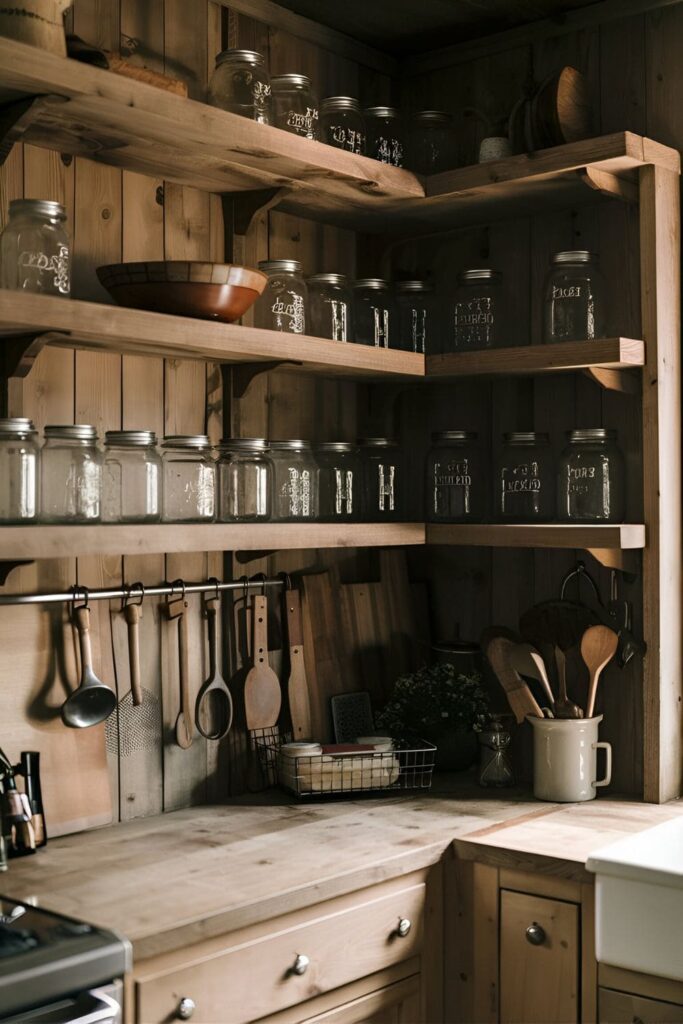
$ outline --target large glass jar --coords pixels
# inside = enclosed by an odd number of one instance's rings
[[[361,512],[363,520],[371,522],[401,520],[405,515],[405,493],[403,477],[403,461],[401,449],[395,439],[383,437],[359,439],[362,478],[363,482]]]
[[[70,293],[70,245],[65,226],[67,214],[63,205],[54,201],[31,199],[15,199],[9,203],[9,219],[0,238],[0,283],[3,288],[68,297]]]
[[[438,431],[432,434],[432,446],[428,454],[426,469],[426,499],[427,519],[431,522],[474,522],[483,520],[486,505],[485,490],[489,483],[485,479],[482,457],[477,433],[459,430]]]
[[[308,290],[303,276],[301,263],[297,260],[278,259],[259,262],[258,268],[269,277],[266,286],[255,307],[255,326],[289,333],[302,334],[306,333],[306,321],[308,298]]]
[[[548,275],[545,288],[543,338],[548,343],[567,341],[591,340],[605,336],[605,295],[606,289],[597,254],[586,251],[568,251],[555,253],[551,258],[551,269]]]
[[[164,522],[192,523],[197,522],[213,522],[216,510],[216,467],[209,438],[205,435],[174,435],[164,438],[162,461],[163,471],[162,478],[162,518]]]
[[[376,106],[365,109],[364,114],[366,129],[366,151],[368,156],[381,162],[399,167],[404,166],[404,134],[402,120],[399,111],[395,108],[387,106]]]
[[[418,280],[400,281],[396,286],[396,296],[399,325],[399,349],[425,354],[438,351],[437,335],[437,321],[433,290],[433,286],[429,282]]]
[[[274,469],[274,480],[272,514],[273,521],[294,521],[318,520],[319,511],[318,465],[313,455],[310,442],[297,439],[270,442],[271,453]]]
[[[320,111],[320,136],[322,141],[337,148],[357,154],[364,155],[366,150],[365,122],[358,101],[352,97],[342,96],[324,98],[321,104]]]
[[[209,89],[209,102],[213,105],[262,124],[272,124],[271,103],[271,84],[264,57],[259,52],[243,49],[226,49],[217,55]]]
[[[154,432],[145,430],[106,431],[102,493],[102,521],[110,523],[119,522],[129,522],[150,523],[159,522],[161,515],[161,457],[156,448],[157,440]]]
[[[48,425],[44,431],[45,442],[41,453],[40,472],[41,518],[44,522],[89,523],[99,522],[101,514],[102,468],[103,457],[97,446],[97,429],[90,425]]]
[[[356,446],[346,442],[326,442],[315,445],[315,455],[319,470],[319,518],[323,521],[349,521],[358,520],[360,513],[360,466]]]
[[[37,512],[39,449],[35,427],[30,419],[22,418],[1,418],[0,423],[0,521],[6,523],[26,523],[36,521]]]
[[[503,444],[498,458],[495,476],[494,515],[498,520],[508,522],[546,522],[552,520],[555,512],[556,476],[554,461],[548,435],[544,433],[528,432],[513,432],[504,435]]]
[[[453,351],[493,348],[500,344],[500,328],[504,318],[501,299],[502,286],[502,274],[498,271],[486,268],[467,269],[460,272],[456,289],[453,319]]]
[[[456,162],[455,136],[452,115],[438,111],[423,111],[416,114],[410,124],[407,145],[407,157],[406,164],[414,171],[421,174],[429,175],[452,169]]]
[[[352,294],[346,275],[331,273],[320,273],[307,278],[309,305],[310,332],[315,336],[343,342],[349,341],[353,338],[352,319]]]
[[[318,103],[314,94],[310,78],[302,74],[286,74],[273,77],[271,81],[272,91],[274,124],[280,128],[310,140],[319,140],[319,116]]]
[[[377,278],[366,278],[354,281],[354,339],[356,343],[382,348],[390,348],[393,338],[395,315],[395,306],[389,285],[385,280]]]
[[[560,457],[558,471],[558,515],[562,522],[593,522],[614,523],[623,521],[625,514],[625,466],[623,456],[618,446],[617,431],[600,428],[573,430],[567,434],[568,444]]]
[[[218,475],[218,519],[222,522],[256,522],[269,520],[271,515],[271,498],[273,486],[273,466],[268,454],[269,449],[267,441],[262,438],[230,438],[222,440],[219,446]]]

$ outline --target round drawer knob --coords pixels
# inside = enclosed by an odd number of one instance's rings
[[[310,959],[304,954],[297,955],[292,971],[295,975],[301,976],[305,974],[310,964]]]
[[[195,1011],[196,1005],[193,999],[189,997],[182,997],[178,1005],[177,1012],[177,1017],[182,1020],[189,1020]]]
[[[400,918],[397,928],[397,933],[399,937],[405,937],[409,934],[411,930],[412,924],[410,920],[406,918]]]
[[[540,946],[546,941],[546,933],[542,926],[535,922],[533,922],[526,930],[525,934],[526,934],[527,941],[533,945]]]

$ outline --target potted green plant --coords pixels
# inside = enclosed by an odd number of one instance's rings
[[[448,771],[461,771],[469,768],[476,758],[478,750],[477,735],[490,717],[488,698],[478,675],[467,676],[457,673],[453,665],[436,663],[400,677],[395,684],[389,701],[377,717],[377,725],[402,745],[410,745],[421,737],[437,746],[436,769]]]

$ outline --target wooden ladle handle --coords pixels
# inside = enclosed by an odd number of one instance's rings
[[[90,636],[90,611],[88,607],[84,605],[76,608],[74,612],[74,617],[78,633],[82,665],[81,668],[83,679],[86,674],[86,669],[92,671],[92,650]]]
[[[139,622],[142,616],[141,607],[137,604],[125,604],[124,615],[128,629],[129,664],[132,701],[133,705],[140,706],[143,702],[141,681],[139,631]]]

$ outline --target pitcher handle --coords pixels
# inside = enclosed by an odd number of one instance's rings
[[[603,779],[598,781],[597,780],[592,784],[596,788],[603,787],[609,785],[611,781],[612,769],[612,748],[609,742],[602,741],[592,744],[594,750],[601,748],[605,750],[606,758],[605,775]]]

